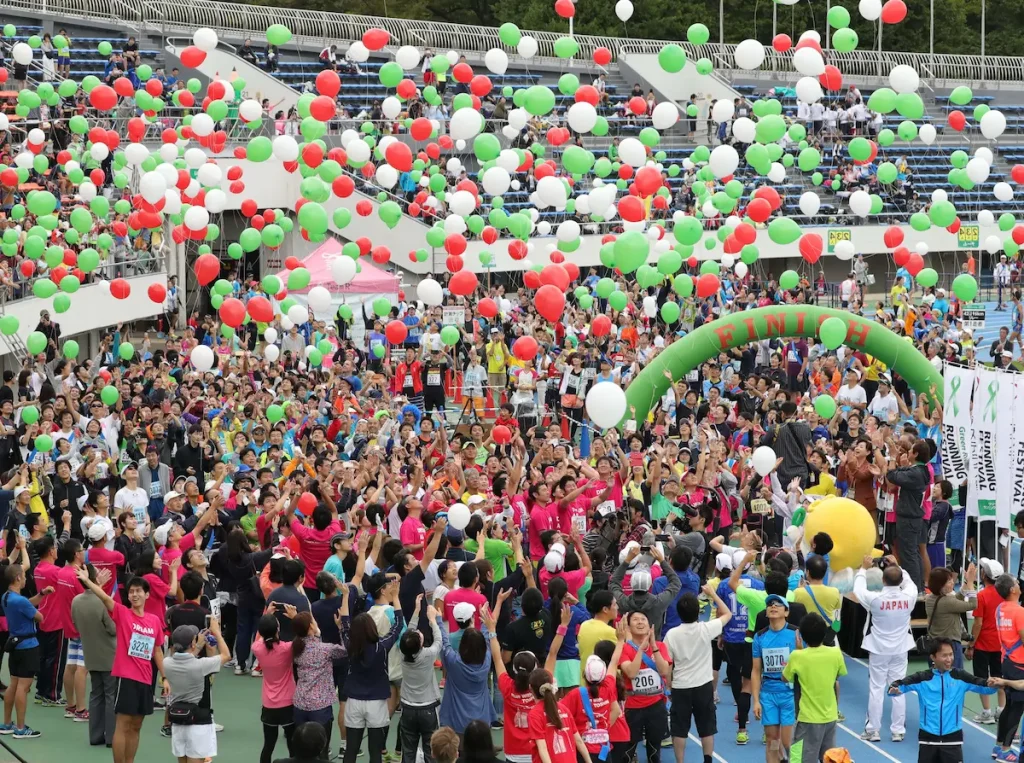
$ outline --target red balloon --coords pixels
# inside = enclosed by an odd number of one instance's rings
[[[416,85],[414,81],[407,78],[400,81],[396,89],[397,95],[404,100],[409,100],[416,95]]]
[[[386,162],[399,172],[407,172],[412,170],[413,162],[412,152],[408,145],[399,141],[394,141],[388,145],[385,154]]]
[[[576,281],[580,275],[580,269],[574,262],[563,262],[562,266],[568,274],[571,282]]]
[[[780,208],[782,201],[781,197],[777,191],[772,187],[768,186],[761,186],[755,190],[753,197],[763,199],[769,202],[772,210],[775,211]]]
[[[548,284],[540,286],[535,296],[535,305],[539,314],[551,323],[556,322],[561,316],[564,310],[565,302],[565,293],[554,286]]]
[[[207,253],[199,256],[194,265],[194,270],[198,283],[202,286],[206,286],[220,276],[221,267],[219,259],[215,255]]]
[[[743,245],[753,244],[756,240],[757,234],[756,229],[748,223],[740,223],[734,230],[732,235]]]
[[[470,83],[470,90],[473,95],[482,98],[488,95],[493,88],[491,80],[486,75],[475,75]],[[571,3],[572,0],[566,0]]]
[[[702,299],[712,296],[718,292],[721,284],[718,276],[711,273],[701,274],[697,279],[696,286],[697,296]]]
[[[746,215],[758,223],[763,223],[768,219],[771,214],[771,204],[763,198],[755,198],[750,201],[746,208]]]
[[[813,233],[808,233],[801,236],[799,242],[799,248],[801,255],[806,262],[813,264],[817,262],[821,255],[823,250],[823,241],[820,235]]]
[[[542,284],[549,284],[558,288],[564,293],[569,289],[570,279],[568,273],[565,268],[558,264],[552,264],[544,267],[540,273],[540,280]]]
[[[414,140],[421,141],[429,139],[432,133],[432,126],[429,120],[424,117],[421,117],[414,120],[410,127],[410,133]]]
[[[449,289],[454,295],[468,297],[475,291],[478,285],[478,281],[477,277],[472,271],[466,270],[462,270],[454,274],[449,281]]]
[[[96,86],[89,94],[89,99],[92,106],[98,110],[105,111],[114,108],[117,102],[117,94],[110,86],[100,84]]]
[[[322,162],[324,157],[323,150],[320,145],[314,142],[309,142],[303,147],[302,154],[302,158],[305,164],[311,168],[317,168]]]
[[[608,335],[611,329],[611,321],[609,317],[603,314],[595,316],[591,324],[591,334],[595,336],[603,336]]]
[[[818,77],[820,85],[827,90],[834,92],[839,91],[842,87],[842,75],[839,69],[832,65],[826,65],[823,73]]]
[[[354,192],[354,181],[349,175],[339,175],[332,182],[332,192],[340,198],[347,198]]]
[[[950,127],[957,131],[963,131],[966,125],[966,117],[960,110],[954,110],[949,113],[947,117],[947,121]]]
[[[467,245],[466,239],[460,234],[454,233],[447,236],[444,241],[444,248],[447,253],[453,255],[460,256],[466,251]]]
[[[778,52],[783,53],[789,50],[792,45],[792,41],[789,35],[781,33],[773,37],[772,46]]]
[[[241,203],[240,210],[245,217],[251,217],[257,213],[258,209],[257,202],[253,199],[244,199]]]
[[[514,343],[512,349],[513,354],[520,360],[526,360],[535,358],[539,348],[538,342],[531,336],[525,335],[518,338]]]
[[[273,307],[267,298],[262,296],[257,295],[249,299],[246,305],[247,310],[251,318],[257,322],[268,323],[273,320]]]
[[[455,80],[461,84],[466,84],[473,78],[473,71],[469,64],[464,62],[459,62],[453,68],[452,75]]]
[[[313,494],[309,492],[303,492],[298,499],[298,509],[304,514],[309,515],[317,506],[317,500]]]
[[[219,310],[219,315],[223,323],[233,328],[237,329],[242,323],[245,317],[246,309],[245,305],[239,300],[232,297],[224,299]]]
[[[181,52],[180,57],[183,64],[189,68],[195,68],[202,64],[208,54],[205,51],[195,46],[188,46]]]
[[[906,247],[898,246],[893,253],[894,263],[899,267],[905,267],[910,257],[910,252]]]
[[[961,222],[958,216],[946,229],[949,233],[956,234],[959,230],[961,226]]]
[[[923,258],[918,252],[911,252],[905,266],[912,277],[916,277],[923,268],[924,264]]]
[[[119,300],[127,299],[131,291],[130,283],[121,277],[110,282],[110,290],[111,296]]]
[[[647,111],[647,102],[642,96],[636,96],[629,99],[627,103],[627,107],[634,115],[644,115]]]
[[[596,88],[591,85],[581,85],[574,94],[574,98],[575,102],[586,102],[596,107],[600,99],[600,95]]]
[[[575,13],[575,4],[570,0],[556,0],[554,7],[556,14],[562,18],[568,19],[574,17]]]
[[[31,260],[23,260],[19,267],[20,271],[24,277],[29,278],[33,276],[35,272],[35,262]]]
[[[889,226],[883,235],[883,242],[887,248],[894,248],[903,243],[904,238],[904,234],[902,230],[899,226]]]
[[[147,292],[149,299],[156,304],[163,304],[166,297],[166,289],[161,283],[154,283],[148,287]]]
[[[145,87],[146,91],[153,97],[159,97],[163,92],[163,83],[158,79],[152,78],[146,82]]]
[[[508,245],[508,252],[510,257],[516,261],[524,259],[528,253],[528,248],[526,243],[518,239],[513,239]],[[537,283],[539,286],[539,274],[534,273],[537,278]],[[529,288],[537,288],[533,286]],[[531,272],[535,271],[527,271]]]
[[[316,80],[316,89],[319,94],[333,99],[337,96],[340,90],[341,84],[340,78],[336,72],[330,69],[325,69],[318,74]]]
[[[498,312],[498,307],[494,300],[486,296],[477,303],[477,311],[482,317],[489,318],[494,318]]]
[[[363,199],[356,203],[356,211],[359,216],[366,217],[370,215],[373,211],[372,204],[368,199]]]
[[[611,51],[605,47],[597,47],[593,53],[593,61],[600,66],[604,66],[611,62],[612,55]]]
[[[375,246],[371,251],[371,256],[374,262],[378,264],[385,264],[390,260],[391,254],[390,250],[384,245]]]
[[[481,233],[481,237],[487,245],[491,245],[498,239],[498,231],[493,226],[486,226]]]
[[[1019,245],[1024,244],[1024,226],[1020,225],[1016,225],[1011,232],[1011,236],[1015,243]]]
[[[134,96],[135,92],[134,88],[130,80],[126,77],[121,77],[114,81],[113,88],[113,92],[117,95],[126,98],[130,98]]]
[[[336,114],[336,102],[333,97],[329,97],[325,95],[320,95],[313,99],[309,107],[310,115],[317,120],[323,122],[329,121]]]
[[[453,274],[457,273],[463,270],[464,264],[462,257],[455,255],[451,255],[446,258],[446,269]]]
[[[504,445],[510,443],[512,437],[510,429],[506,426],[502,425],[497,425],[492,428],[491,437],[494,442],[499,445]],[[565,1],[571,4],[571,0],[567,0]]]
[[[9,168],[0,172],[0,183],[7,187],[14,187],[18,185],[19,181],[17,171],[11,168]]]
[[[899,23],[905,19],[907,15],[907,7],[903,0],[887,0],[882,8],[881,19],[884,23],[891,24]]]
[[[389,322],[385,328],[385,336],[390,343],[395,345],[402,344],[405,340],[408,334],[407,326],[400,320],[395,319]]]
[[[638,196],[627,195],[622,197],[617,206],[620,217],[624,220],[631,222],[638,222],[644,219],[645,215],[644,205],[642,201]]]
[[[661,174],[654,166],[646,166],[637,171],[633,184],[640,196],[645,198],[654,195],[662,186],[662,179]]]

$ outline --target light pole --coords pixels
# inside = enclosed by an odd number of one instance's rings
[[[724,44],[724,0],[719,0],[719,42],[720,46]]]

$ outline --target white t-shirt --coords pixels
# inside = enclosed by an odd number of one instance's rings
[[[836,396],[836,400],[840,405],[867,404],[865,389],[859,384],[851,388],[845,385],[840,388]]]
[[[712,658],[712,642],[722,634],[723,628],[721,621],[717,618],[706,622],[696,622],[689,624],[683,624],[669,630],[664,639],[673,663],[672,682],[672,689],[696,688],[713,681]]]
[[[884,396],[877,394],[874,396],[868,407],[868,413],[877,416],[883,423],[888,421],[888,417],[890,413],[898,414],[898,405],[895,395],[891,393]]]
[[[810,113],[812,121],[823,121],[824,117],[824,106],[819,102],[817,102],[810,105]]]
[[[113,505],[116,516],[125,511],[132,511],[137,517],[148,514],[149,501],[149,497],[145,489],[138,487],[133,490],[126,486],[118,490],[115,495]],[[141,522],[145,521],[144,518],[139,520]]]

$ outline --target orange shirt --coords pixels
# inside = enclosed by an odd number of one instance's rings
[[[976,271],[976,262],[974,256],[970,254],[967,260],[967,264],[968,274],[974,276]]]
[[[841,381],[841,377],[838,370],[834,370],[830,380],[826,378],[823,370],[816,373],[812,376],[812,381],[814,385],[834,397],[838,392]]]
[[[1024,607],[1017,603],[1004,601],[997,607],[996,625],[1001,649],[1004,653],[1016,644],[1017,646],[1006,655],[1015,663],[1024,666],[1024,648],[1020,642],[1020,634],[1024,627]]]

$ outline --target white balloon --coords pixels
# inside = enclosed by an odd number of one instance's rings
[[[269,344],[263,349],[263,354],[266,360],[272,363],[277,361],[280,356],[280,350],[278,346],[273,344]]]
[[[915,246],[915,250],[922,256],[926,256],[929,251],[929,245],[923,241],[919,241]]]
[[[167,163],[172,163],[178,158],[179,154],[178,148],[175,144],[167,143],[166,144],[162,144],[158,150],[158,154],[163,161]]]
[[[530,115],[525,109],[519,108],[515,108],[509,112],[508,118],[510,125],[520,131],[528,123]]]
[[[647,156],[645,147],[641,141],[635,138],[629,137],[622,140],[619,147],[619,158],[624,163],[635,169],[639,169],[645,165]]]
[[[92,144],[90,148],[90,157],[97,162],[103,162],[108,157],[110,152],[107,144],[100,142]]]
[[[173,187],[176,185],[178,178],[177,171],[172,165],[164,163],[157,166],[154,171],[160,173],[164,178],[168,187]],[[198,189],[198,183],[193,180],[190,183],[190,188],[193,183],[195,184],[195,190],[188,193],[193,196]]]
[[[773,162],[770,167],[768,175],[768,179],[772,182],[777,183],[781,183],[785,181],[786,173],[785,167],[781,163]]]
[[[431,278],[427,278],[420,282],[417,287],[417,293],[418,299],[428,306],[436,306],[442,304],[443,300],[443,293],[441,285],[435,280]]]
[[[205,27],[197,29],[193,35],[193,42],[196,47],[207,52],[215,50],[218,43],[218,34],[213,30]]]
[[[519,135],[520,131],[510,125],[506,124],[506,125],[502,127],[502,133],[504,137],[511,141],[515,139]]]
[[[388,96],[382,101],[381,106],[382,112],[387,119],[396,119],[402,110],[402,105],[398,98],[394,96]]]
[[[586,410],[591,420],[601,428],[611,428],[616,427],[627,411],[627,401],[624,393],[618,384],[610,383],[600,383],[592,386],[586,397]]]
[[[750,70],[759,69],[765,58],[765,50],[763,45],[758,41],[754,39],[746,39],[737,45],[734,54],[735,63],[738,68]]]
[[[618,0],[615,5],[615,13],[618,19],[624,22],[628,21],[632,16],[634,12],[634,6],[630,0]]]
[[[449,211],[454,214],[460,216],[466,216],[471,215],[476,205],[476,199],[475,195],[465,190],[460,190],[452,194],[448,199]]]
[[[139,187],[139,191],[145,200],[151,204],[155,204],[163,198],[168,185],[166,180],[162,174],[156,171],[152,171],[144,174],[140,180]]]
[[[214,361],[214,355],[213,351],[209,346],[203,345],[198,345],[192,349],[189,359],[193,367],[200,372],[204,372],[209,370],[213,367]]]
[[[27,66],[31,63],[33,56],[32,48],[26,43],[22,42],[16,42],[12,49],[12,57],[16,63]]]
[[[208,211],[215,214],[223,211],[226,206],[227,197],[223,190],[216,188],[206,191],[205,201],[205,205]]]
[[[805,47],[796,51],[793,56],[793,66],[800,74],[812,77],[816,77],[823,73],[825,69],[825,64],[821,55],[816,49],[809,47]]]
[[[341,255],[330,260],[330,269],[332,277],[336,284],[340,285],[344,285],[348,283],[355,277],[357,268],[355,260],[349,256]]]
[[[995,140],[1005,131],[1006,125],[1006,120],[1001,111],[995,110],[990,110],[982,116],[980,123],[980,128],[984,137],[991,140]]]
[[[383,163],[377,166],[375,174],[375,181],[383,188],[388,189],[393,188],[398,181],[398,171],[389,164]]]
[[[131,166],[140,166],[150,154],[149,150],[145,145],[137,143],[132,143],[125,147],[125,156],[127,164]]]
[[[172,215],[181,213],[182,203],[181,197],[177,189],[168,189],[165,193],[165,205],[163,210],[164,214],[168,214]],[[207,203],[207,211],[209,211],[208,202]]]
[[[465,233],[468,227],[464,218],[459,215],[451,214],[443,221],[443,229],[446,235],[461,234]]]
[[[288,319],[287,315],[282,315],[280,319],[280,324],[283,331],[289,331],[295,325],[292,321]]]
[[[401,66],[404,71],[416,69],[419,65],[421,57],[418,49],[414,46],[406,45],[401,47],[396,51],[395,58],[396,62]]]
[[[816,78],[808,77],[802,77],[797,83],[795,87],[798,99],[806,104],[812,104],[820,100],[823,94],[820,83]]]
[[[352,129],[345,129],[342,134],[340,140],[342,147],[347,150],[350,143],[354,141],[360,140],[360,134]]]
[[[485,53],[484,62],[485,66],[490,72],[498,75],[502,75],[506,73],[508,66],[508,55],[501,48],[492,48]]]
[[[658,308],[656,296],[646,296],[643,300],[642,305],[644,314],[649,318],[654,318],[657,314]]]
[[[1012,186],[1005,182],[997,182],[994,186],[993,193],[996,198],[1001,201],[1009,201],[1013,199],[1014,193]]]
[[[309,313],[306,307],[300,304],[296,304],[289,309],[287,315],[289,319],[296,325],[303,325],[309,321]]]
[[[204,163],[197,171],[196,179],[200,185],[210,188],[219,186],[223,178],[223,173],[221,168],[218,164],[212,163]]]
[[[363,163],[370,160],[371,154],[371,150],[369,145],[364,141],[360,139],[350,143],[347,148],[348,158],[350,162]],[[294,142],[291,136],[279,136],[282,137],[287,137]],[[298,154],[298,148],[296,144],[296,157]]]
[[[679,118],[679,109],[674,103],[667,101],[656,104],[652,112],[652,124],[655,129],[662,130],[669,129],[675,125]]]
[[[748,265],[741,261],[734,264],[734,271],[737,277],[741,279],[747,275],[749,271]]]
[[[766,477],[775,467],[777,458],[776,454],[772,448],[767,446],[760,446],[752,453],[752,465],[755,471],[762,477]]]
[[[930,124],[925,124],[919,129],[918,136],[925,145],[931,145],[936,138],[937,134],[936,128]]]
[[[240,102],[238,112],[240,117],[243,121],[250,122],[258,121],[262,119],[262,107],[258,101],[252,99],[248,99]]]
[[[521,36],[521,39],[517,46],[517,53],[523,58],[532,58],[538,52],[538,43],[536,39],[528,35]]]
[[[537,194],[541,202],[544,206],[551,207],[558,209],[564,208],[567,200],[567,194],[566,187],[562,179],[550,175],[541,179],[537,185]]]
[[[34,128],[29,131],[27,139],[29,143],[37,146],[43,144],[46,139],[46,134],[40,128]]]
[[[549,235],[551,231],[551,226],[549,222],[545,221],[541,221],[537,226],[537,235],[544,237]]]
[[[191,147],[184,152],[183,158],[187,166],[191,169],[197,169],[202,166],[207,162],[207,157],[206,152],[199,148]]]
[[[898,93],[911,93],[916,92],[920,83],[920,79],[918,74],[914,68],[905,64],[899,64],[892,69],[889,76],[890,87]]]
[[[581,230],[579,223],[573,220],[567,220],[560,223],[556,231],[556,236],[559,241],[570,242],[579,238]]]
[[[821,199],[815,192],[807,191],[800,195],[799,204],[799,208],[804,215],[811,216],[818,214],[821,204]]]
[[[185,213],[183,221],[186,228],[195,231],[200,231],[208,225],[209,221],[209,213],[205,207],[199,206],[191,206]]]
[[[272,153],[274,157],[283,162],[288,162],[297,161],[299,154],[299,147],[294,137],[290,135],[279,135],[274,138],[272,145]],[[350,157],[357,144],[354,142],[351,146],[352,150],[348,152]],[[357,141],[364,144],[363,141]],[[359,158],[355,161],[361,161]]]
[[[739,117],[733,123],[733,137],[740,142],[746,144],[754,143],[756,132],[756,126],[752,119],[745,117]]]
[[[882,4],[881,0],[860,0],[858,7],[861,16],[868,21],[875,21],[881,16]]]
[[[870,195],[865,191],[859,190],[852,193],[849,199],[851,209],[853,213],[861,217],[866,217],[870,212],[872,203]]]
[[[710,155],[708,165],[716,178],[722,178],[734,174],[739,164],[739,156],[736,150],[730,145],[723,144],[714,148]]]
[[[204,137],[210,135],[214,130],[215,124],[211,116],[203,111],[194,115],[191,123],[191,127],[194,134],[200,137]]]
[[[718,100],[713,107],[711,115],[713,121],[717,123],[727,122],[734,116],[735,110],[733,102],[728,99],[724,98]]]
[[[988,179],[990,172],[990,164],[981,158],[976,156],[969,160],[966,167],[966,172],[970,180],[976,184],[984,183]]]
[[[450,66],[454,67],[458,62],[460,57],[459,53],[453,50],[449,50],[445,55],[449,62]]]
[[[78,194],[84,202],[89,202],[96,197],[97,190],[94,184],[90,180],[85,180],[78,186]]]
[[[855,249],[851,240],[841,240],[836,243],[834,250],[835,257],[842,261],[849,261],[855,256]]]
[[[933,203],[938,203],[943,202],[948,200],[948,195],[946,191],[942,188],[938,188],[933,191],[931,195],[931,199]]]
[[[985,240],[985,247],[987,252],[994,254],[1002,249],[1002,243],[998,235],[988,235]]]
[[[568,123],[571,129],[579,133],[589,133],[593,129],[597,122],[598,115],[594,106],[584,101],[579,101],[571,105],[566,114]]]
[[[10,125],[9,124],[9,119],[6,114],[0,114],[0,130],[8,130]]]
[[[369,57],[369,51],[363,43],[357,40],[351,44],[346,52],[346,58],[358,63],[365,62]]]
[[[332,306],[332,295],[324,286],[314,286],[309,291],[307,295],[307,301],[314,314],[329,311]]]
[[[482,178],[482,185],[485,193],[492,196],[500,196],[506,193],[509,189],[511,181],[511,176],[508,170],[504,167],[497,164],[487,169]]]
[[[268,326],[264,332],[264,341],[270,344],[272,344],[277,340],[278,336],[277,330],[275,328]]]
[[[977,218],[979,225],[986,227],[994,224],[994,214],[989,210],[981,210],[978,214]]]
[[[450,137],[454,140],[462,139],[467,140],[471,139],[481,132],[484,126],[484,119],[481,113],[471,108],[464,108],[455,111],[451,118],[449,127]]]
[[[471,513],[468,507],[461,503],[456,503],[447,510],[447,518],[449,526],[457,530],[463,530],[468,524],[471,517]]]

